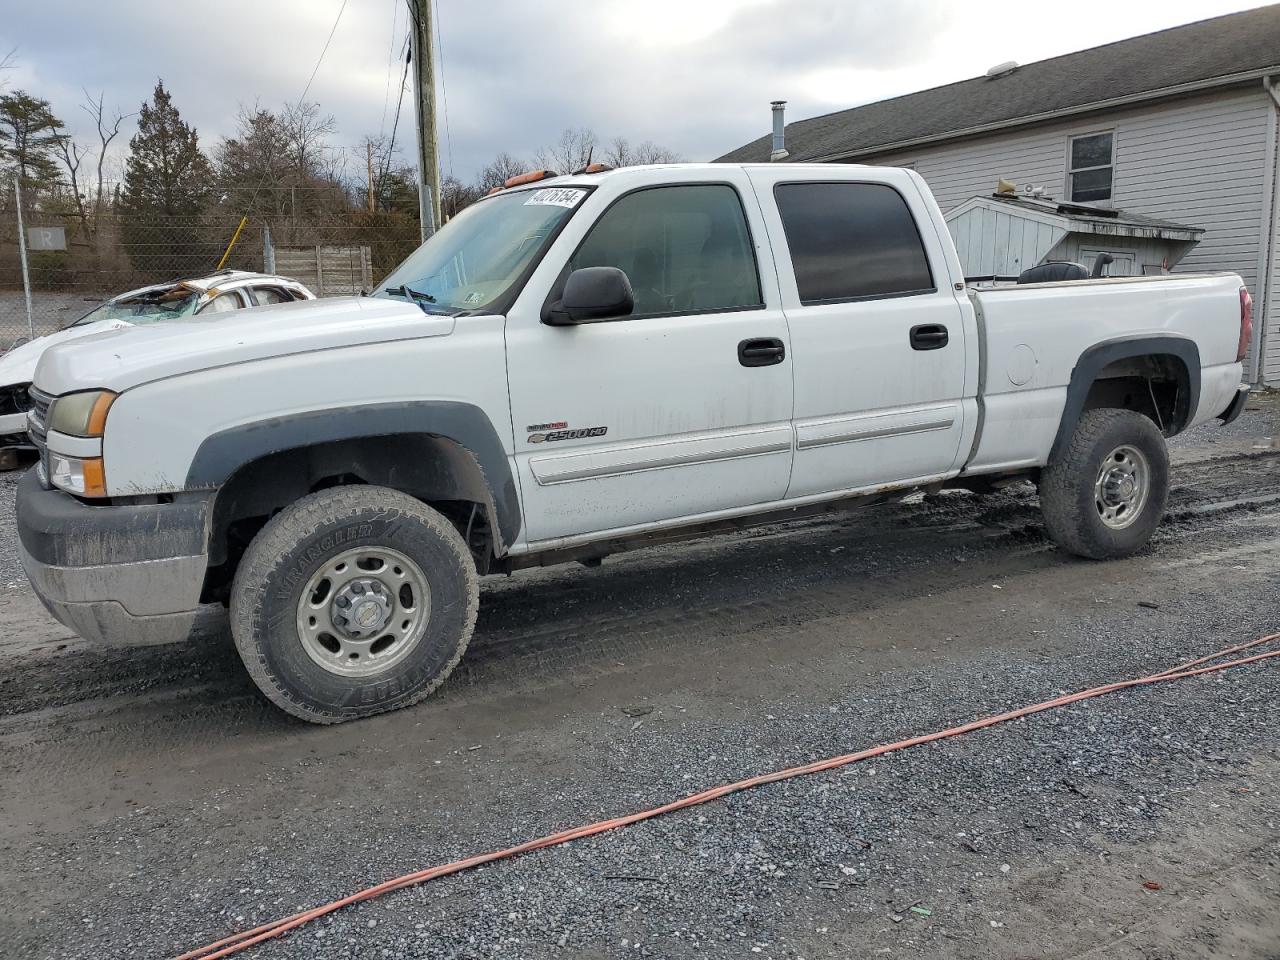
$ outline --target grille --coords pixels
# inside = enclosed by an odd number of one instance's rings
[[[38,431],[42,438],[47,432],[47,424],[48,416],[53,397],[32,386],[28,392],[31,404],[29,416],[29,426],[33,432]]]
[[[43,487],[47,489],[50,487],[47,442],[47,422],[50,408],[53,398],[33,387],[28,391],[32,407],[27,415],[28,437],[39,453],[39,466],[37,474]]]

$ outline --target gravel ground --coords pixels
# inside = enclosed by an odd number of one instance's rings
[[[0,600],[13,622],[0,669],[0,903],[0,942],[13,957],[167,956],[390,876],[646,806],[737,777],[922,733],[1108,680],[1143,674],[1279,628],[1280,457],[1272,453],[1280,402],[1263,396],[1236,426],[1179,437],[1170,515],[1150,551],[1106,566],[1067,559],[1045,544],[1029,490],[924,498],[862,514],[630,554],[591,571],[563,567],[486,583],[477,640],[442,695],[409,711],[335,728],[306,728],[270,710],[245,682],[215,611],[194,643],[120,653],[90,649],[46,619],[20,586],[9,523],[0,517]],[[1130,691],[837,771],[778,784],[615,833],[442,880],[336,914],[252,954],[265,957],[1142,957],[1280,957],[1280,668],[1273,663]]]

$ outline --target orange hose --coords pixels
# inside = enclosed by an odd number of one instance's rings
[[[1200,665],[1280,639],[1279,632],[1199,657],[1159,673],[1098,686],[939,731],[756,776],[705,790],[651,809],[558,832],[508,848],[405,874],[317,907],[242,932],[181,955],[174,960],[219,960],[289,931],[342,908],[387,893],[499,860],[592,836],[718,799],[736,792],[800,776],[822,772],[893,752],[994,726],[1001,723],[1128,688],[1207,674],[1280,656],[1280,649],[1207,666]]]

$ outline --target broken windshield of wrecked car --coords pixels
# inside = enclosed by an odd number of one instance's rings
[[[102,320],[121,319],[136,324],[158,322],[192,315],[199,300],[199,292],[181,287],[176,287],[163,290],[152,290],[104,303],[75,321],[71,326],[79,326]]]
[[[425,311],[450,313],[480,311],[506,295],[589,191],[583,188],[559,187],[501,193],[477,202],[452,219],[387,277],[378,296],[406,298],[417,302]]]

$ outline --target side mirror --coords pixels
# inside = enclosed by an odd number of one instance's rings
[[[614,266],[582,267],[572,272],[567,279],[561,299],[550,307],[544,322],[553,325],[572,325],[620,318],[629,315],[634,307],[634,294],[629,280],[624,271]]]

